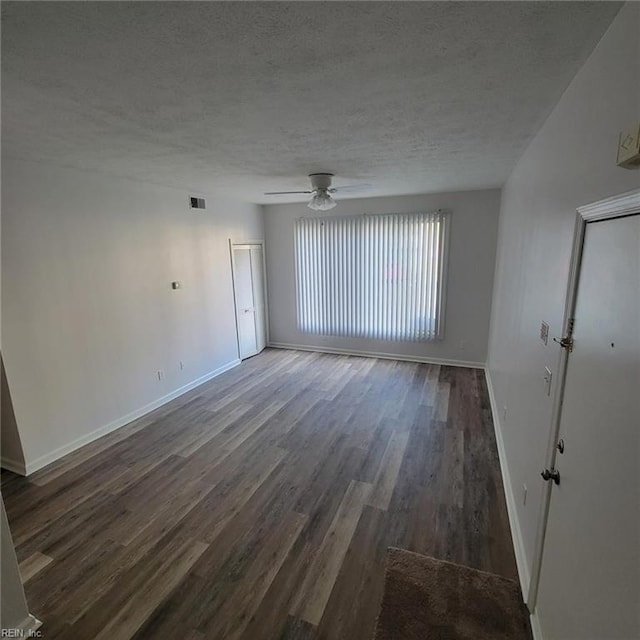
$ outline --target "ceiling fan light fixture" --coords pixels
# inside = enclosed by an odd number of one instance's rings
[[[335,207],[337,203],[331,196],[327,189],[328,188],[317,188],[313,194],[307,205],[310,209],[318,211],[326,211]]]

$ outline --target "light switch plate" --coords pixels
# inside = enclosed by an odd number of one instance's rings
[[[552,373],[550,369],[547,367],[545,367],[545,372],[543,378],[545,382],[545,386],[546,394],[550,397],[551,389]]]

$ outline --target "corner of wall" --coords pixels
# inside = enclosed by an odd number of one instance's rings
[[[12,537],[7,518],[4,503],[0,497],[0,534],[1,560],[0,564],[2,588],[0,598],[0,618],[2,622],[2,637],[35,637],[35,630],[42,625],[36,618],[29,613]],[[4,630],[10,630],[10,634],[6,635]]]

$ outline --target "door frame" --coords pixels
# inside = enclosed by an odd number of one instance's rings
[[[240,351],[238,313],[236,302],[236,285],[235,283],[236,271],[234,255],[234,248],[248,248],[258,245],[262,248],[263,276],[263,293],[265,321],[265,347],[270,346],[269,312],[268,301],[265,246],[264,240],[253,240],[238,242],[234,242],[230,237],[228,240],[231,269],[234,314],[236,329],[236,342],[237,346],[238,360],[241,360]]]
[[[576,211],[568,283],[565,297],[562,336],[572,338],[574,316],[582,263],[584,240],[587,224],[592,222],[608,220],[640,213],[640,188],[579,207]],[[556,447],[559,437],[567,369],[570,348],[560,347],[557,368],[557,383],[553,398],[551,423],[545,460],[547,469],[554,469],[558,451]],[[538,593],[553,482],[547,482],[540,510],[531,575],[528,592],[527,607],[532,614],[536,606]]]

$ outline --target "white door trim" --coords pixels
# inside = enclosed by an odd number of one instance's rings
[[[236,271],[235,267],[234,252],[234,248],[244,248],[249,249],[253,246],[260,246],[262,251],[263,271],[263,293],[265,321],[265,340],[266,346],[269,346],[270,340],[269,318],[268,295],[267,288],[266,267],[265,244],[264,240],[254,240],[239,242],[235,242],[230,238],[228,239],[232,274],[232,283],[233,301],[236,324],[236,336],[238,357],[241,361],[240,350],[238,316],[236,303],[235,290],[235,275]]]
[[[571,336],[581,267],[585,232],[587,223],[617,218],[640,213],[640,188],[577,208],[575,221],[568,283],[565,300],[562,336]],[[527,606],[530,612],[534,613],[537,600],[551,495],[553,483],[547,482],[540,510],[530,583],[528,591]],[[554,392],[550,434],[546,456],[546,467],[554,470],[557,451],[556,446],[559,435],[569,350],[564,348],[559,348],[557,375],[558,383]]]

